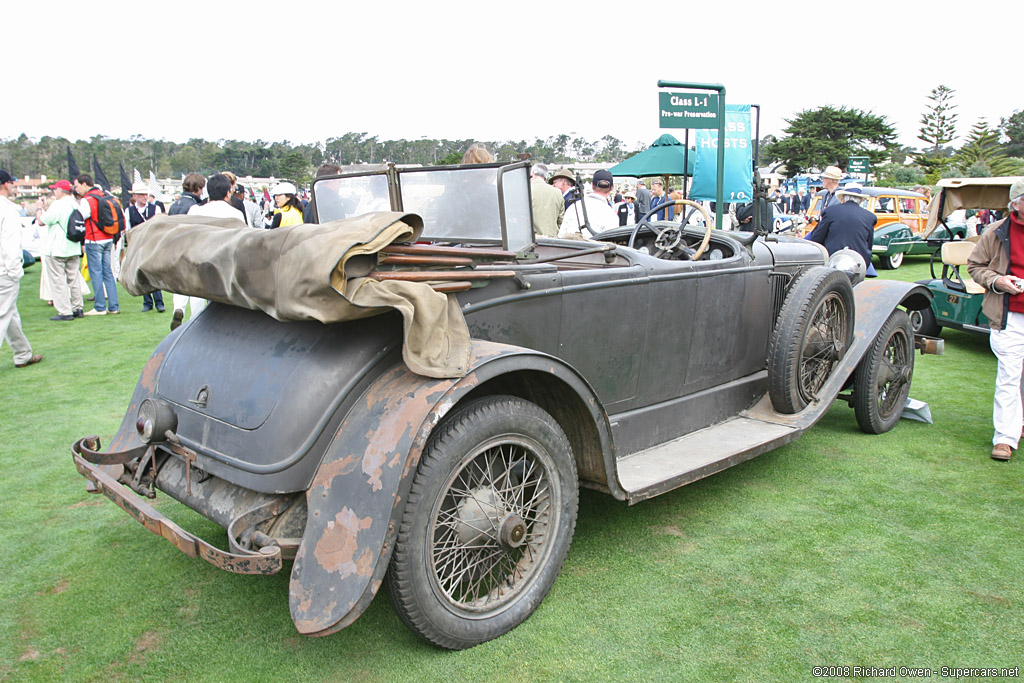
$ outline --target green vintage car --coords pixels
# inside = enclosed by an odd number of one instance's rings
[[[928,232],[929,205],[927,197],[921,193],[888,187],[863,187],[862,192],[869,199],[862,205],[877,217],[872,250],[882,270],[897,269],[902,263],[905,255],[928,255],[936,253],[938,247],[925,241],[922,236]],[[937,239],[961,239],[967,236],[967,226],[960,223],[937,226],[932,236]],[[815,196],[807,213],[809,224],[807,232],[811,230],[817,219],[817,205],[820,199]]]
[[[924,235],[929,234],[933,239],[947,241],[951,239],[962,239],[967,236],[967,227],[963,223],[936,226],[930,232],[928,222],[931,214],[927,198],[922,194],[907,190],[879,187],[866,187],[863,192],[871,198],[865,207],[877,216],[872,251],[882,269],[897,269],[902,263],[905,255],[931,255],[936,253],[939,246],[924,239]]]

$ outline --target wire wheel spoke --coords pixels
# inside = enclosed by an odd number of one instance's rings
[[[813,400],[845,353],[846,327],[846,310],[841,298],[836,295],[831,295],[825,299],[815,313],[807,333],[801,355],[799,370],[799,387],[802,397],[809,402]]]
[[[877,404],[881,415],[891,415],[892,411],[900,407],[899,403],[903,388],[908,382],[906,371],[908,364],[909,345],[907,340],[903,335],[895,334],[888,342],[882,360],[878,375],[877,386]]]
[[[451,477],[431,518],[431,566],[436,585],[452,604],[467,610],[490,610],[509,602],[527,585],[541,563],[551,539],[550,528],[554,511],[552,485],[548,463],[518,439],[506,439],[487,445],[467,459]]]

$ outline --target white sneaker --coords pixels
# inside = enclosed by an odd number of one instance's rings
[[[84,313],[85,316],[99,316],[108,314],[106,310],[102,311],[94,310],[96,309],[92,309]]]

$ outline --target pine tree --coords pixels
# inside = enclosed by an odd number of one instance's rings
[[[973,127],[966,139],[964,145],[953,158],[954,163],[970,176],[985,175],[999,176],[1012,174],[1016,166],[1001,149],[999,142],[999,132],[990,128],[988,124],[984,119],[980,119]]]
[[[931,156],[937,156],[941,146],[952,141],[956,135],[956,126],[958,114],[952,111],[958,106],[951,103],[952,97],[956,91],[942,84],[932,90],[928,98],[932,102],[922,116],[920,122],[922,126],[919,130],[918,138],[931,146]]]

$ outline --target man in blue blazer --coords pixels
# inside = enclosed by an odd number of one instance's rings
[[[807,238],[824,246],[830,255],[844,248],[849,248],[858,253],[864,258],[869,276],[876,276],[871,260],[874,228],[877,217],[859,204],[867,198],[863,193],[861,187],[855,184],[851,184],[835,193],[837,201],[829,205],[824,212],[817,226]]]

